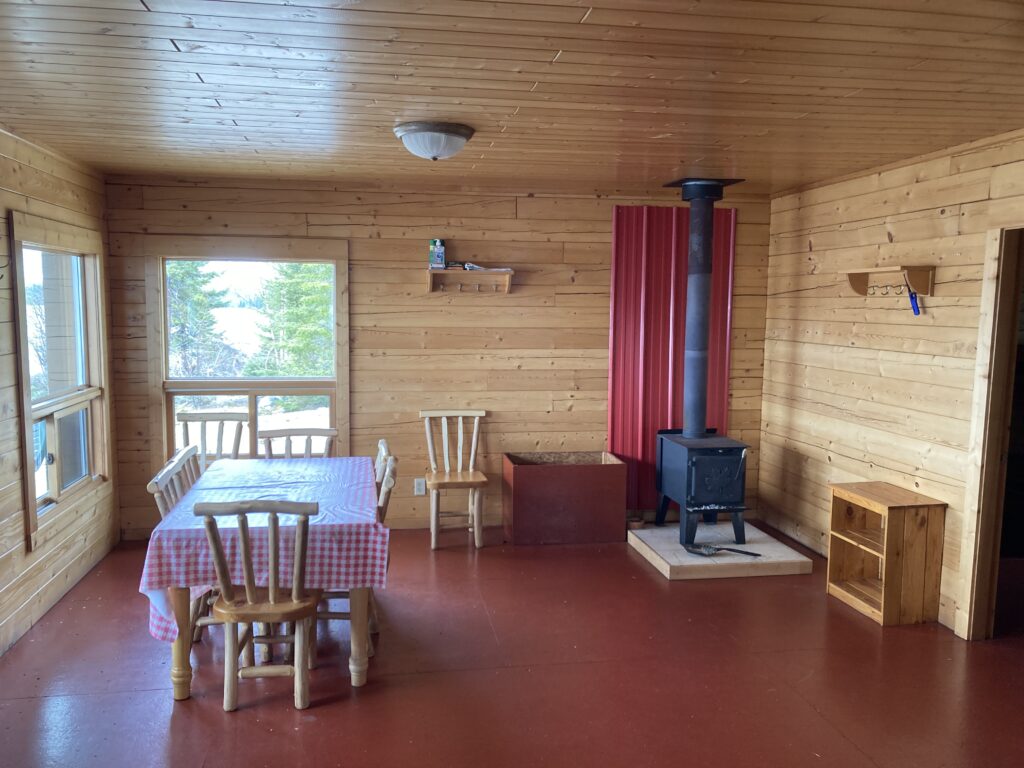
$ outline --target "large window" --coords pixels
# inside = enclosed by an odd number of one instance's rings
[[[290,427],[330,427],[335,425],[337,276],[335,262],[166,258],[163,262],[165,309],[165,390],[168,401],[168,426],[176,448],[188,443],[201,443],[199,430],[205,430],[208,454],[217,444],[222,422],[218,414],[243,417],[240,455],[255,455],[257,431]],[[231,423],[221,440],[228,446],[233,438]],[[196,420],[205,414],[210,421]]]
[[[103,357],[97,234],[19,213],[13,213],[20,392],[23,423],[24,498],[27,539],[31,548],[39,517],[96,480],[102,460]],[[47,244],[49,238],[59,245]]]

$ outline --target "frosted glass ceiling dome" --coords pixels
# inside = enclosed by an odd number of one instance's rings
[[[445,159],[453,156],[463,149],[466,143],[474,135],[474,129],[463,124],[440,122],[418,121],[405,123],[395,126],[394,133],[401,140],[408,151],[418,157],[432,160]]]

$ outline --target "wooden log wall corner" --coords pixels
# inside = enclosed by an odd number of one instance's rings
[[[976,362],[984,280],[986,243],[1003,228],[1024,226],[1024,132],[1014,132],[776,198],[772,201],[759,485],[760,512],[768,522],[821,553],[827,552],[829,483],[881,480],[948,502],[943,553],[940,621],[964,637],[970,635],[977,506],[976,460],[972,459],[972,394],[978,383]],[[915,317],[905,296],[858,296],[851,291],[843,270],[888,266],[934,265],[934,294],[921,297],[922,314]]]
[[[70,504],[40,517],[33,550],[26,552],[22,503],[21,427],[19,418],[16,372],[14,304],[10,280],[0,283],[0,655],[4,652],[109,551],[118,538],[115,478],[100,484]],[[11,211],[21,211],[54,221],[103,232],[104,188],[102,180],[87,168],[0,130],[0,265],[11,256],[8,221]],[[97,425],[109,437],[112,431],[111,423]]]

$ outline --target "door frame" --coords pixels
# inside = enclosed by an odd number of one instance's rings
[[[1024,228],[1008,228],[989,231],[986,241],[981,300],[965,496],[961,571],[965,575],[956,613],[955,632],[969,640],[990,638],[993,632],[1009,433],[1009,425],[1015,372],[1019,306],[1024,269],[1021,256],[1024,252]]]

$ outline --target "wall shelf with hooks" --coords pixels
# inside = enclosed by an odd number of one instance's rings
[[[426,269],[426,292],[457,292],[475,294],[509,294],[514,271],[510,269],[481,269],[475,270],[453,269]]]
[[[869,295],[869,279],[871,275],[881,275],[896,276],[896,286],[902,286],[909,285],[911,290],[920,295],[925,296],[933,295],[935,266],[889,266],[850,270],[845,270],[839,273],[846,276],[851,287],[856,293],[862,296]],[[889,295],[887,291],[881,295]]]

